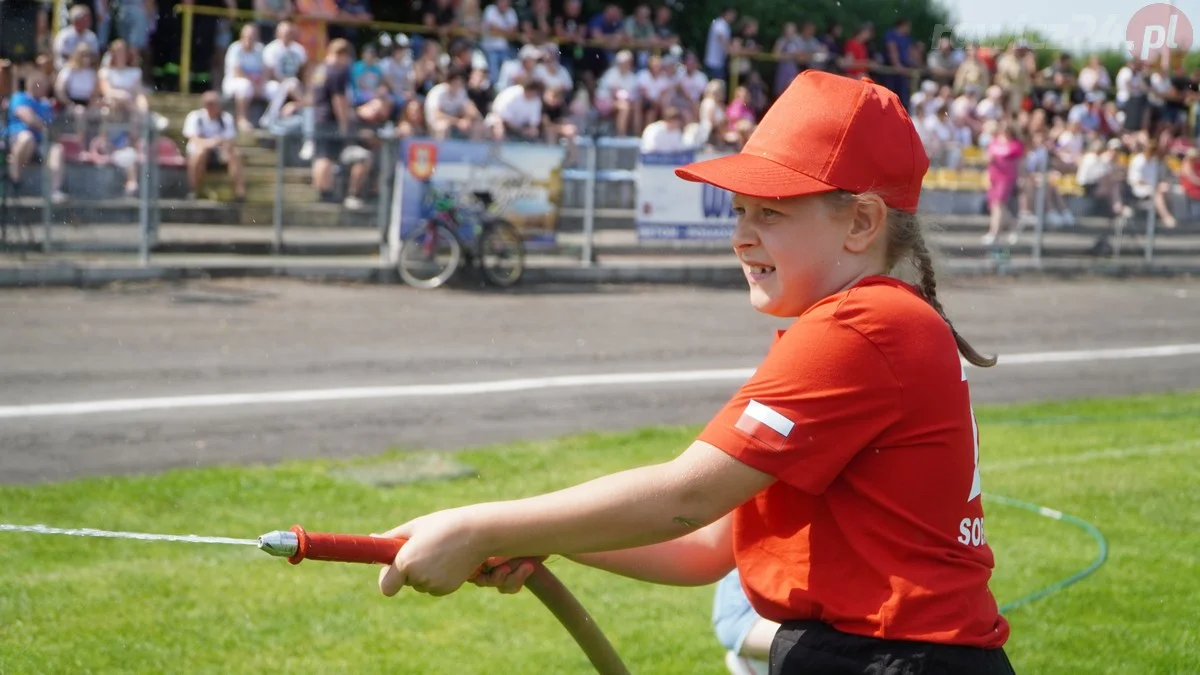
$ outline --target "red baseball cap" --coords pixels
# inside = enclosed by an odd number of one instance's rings
[[[707,183],[740,194],[762,198],[785,198],[841,190],[857,193],[876,191],[889,207],[912,213],[917,210],[923,179],[930,164],[911,118],[895,93],[869,79],[853,79],[810,69],[798,75],[764,116],[740,153],[695,163],[676,169],[676,175],[690,181]]]

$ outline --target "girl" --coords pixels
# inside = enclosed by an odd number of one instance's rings
[[[105,104],[118,112],[137,112],[140,117],[149,113],[149,103],[143,85],[141,68],[137,66],[136,55],[123,40],[117,39],[109,45],[107,63],[98,71],[98,81],[101,95]]]
[[[1167,200],[1170,190],[1171,172],[1166,162],[1166,151],[1159,146],[1157,139],[1152,138],[1144,143],[1143,150],[1134,156],[1129,163],[1126,180],[1133,195],[1137,200],[1152,201],[1153,205],[1162,221],[1163,226],[1174,229],[1178,224],[1171,212]]]
[[[84,43],[79,43],[63,69],[59,72],[55,85],[55,95],[63,110],[68,111],[75,121],[75,127],[81,141],[86,141],[86,133],[91,115],[99,109],[100,91],[98,75],[95,65],[96,58],[90,47]]]
[[[420,517],[381,535],[408,539],[392,564],[382,569],[378,587],[389,597],[405,586],[434,595],[450,594],[468,580],[515,592],[533,567],[527,563],[504,564],[494,558],[563,554],[585,564],[647,581],[678,585],[709,585],[736,567],[755,612],[779,624],[769,656],[771,674],[905,672],[914,665],[926,673],[1013,673],[1002,648],[1010,632],[987,585],[995,562],[983,532],[976,425],[961,355],[977,366],[993,365],[950,326],[938,298],[931,258],[915,214],[928,163],[899,97],[879,85],[812,70],[802,73],[770,110],[744,152],[682,167],[678,176],[731,191],[737,219],[731,242],[749,283],[751,305],[762,313],[796,320],[777,336],[764,362],[692,444],[676,458],[528,499],[461,507]],[[921,280],[916,287],[886,275],[903,261],[915,265]],[[496,568],[474,575],[489,560]]]
[[[1008,120],[1001,120],[997,126],[987,145],[989,186],[987,192],[987,201],[990,213],[989,231],[983,236],[982,243],[986,246],[990,246],[996,241],[1005,219],[1011,217],[1008,205],[1016,189],[1020,177],[1021,161],[1025,151],[1024,145],[1013,133]],[[1016,243],[1019,237],[1019,227],[1009,235],[1009,243]]]

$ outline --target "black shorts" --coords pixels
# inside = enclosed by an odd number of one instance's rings
[[[1003,649],[986,649],[920,642],[885,640],[848,634],[816,621],[787,622],[781,626],[772,644],[770,655],[770,675],[779,675],[950,675],[1014,675],[1014,671]]]
[[[316,127],[314,135],[314,159],[326,159],[337,163],[346,145],[346,138],[341,135],[336,125],[328,126],[321,125]]]
[[[211,171],[217,171],[226,169],[228,166],[226,159],[226,155],[218,149],[213,149],[207,153],[206,164],[207,169]]]

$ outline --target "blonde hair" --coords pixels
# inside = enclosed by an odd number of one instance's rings
[[[973,347],[954,327],[937,296],[937,286],[932,254],[925,240],[922,224],[918,215],[889,207],[887,213],[886,225],[887,231],[885,263],[889,273],[893,272],[899,265],[906,262],[912,265],[918,275],[917,286],[926,300],[947,324],[954,337],[959,353],[971,364],[978,367],[992,367],[998,362],[995,356],[984,356]],[[843,209],[853,206],[867,197],[869,193],[861,194],[838,190],[826,195],[835,208]]]
[[[85,42],[80,42],[73,51],[67,61],[67,65],[73,69],[78,69],[83,67],[83,60],[94,56],[90,47]]]
[[[338,57],[347,56],[353,58],[354,52],[350,42],[343,38],[337,38],[329,42],[326,49],[327,53]]]
[[[118,38],[109,43],[106,53],[107,58],[105,63],[109,66],[113,66],[114,56],[117,52],[125,54],[125,67],[134,67],[139,65],[136,60],[137,55],[135,51],[128,46],[127,42],[122,39]]]

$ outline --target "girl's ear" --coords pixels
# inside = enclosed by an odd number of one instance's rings
[[[870,249],[886,230],[888,208],[881,197],[872,193],[858,197],[852,211],[852,220],[846,234],[845,243],[846,249],[853,253],[863,253]]]

